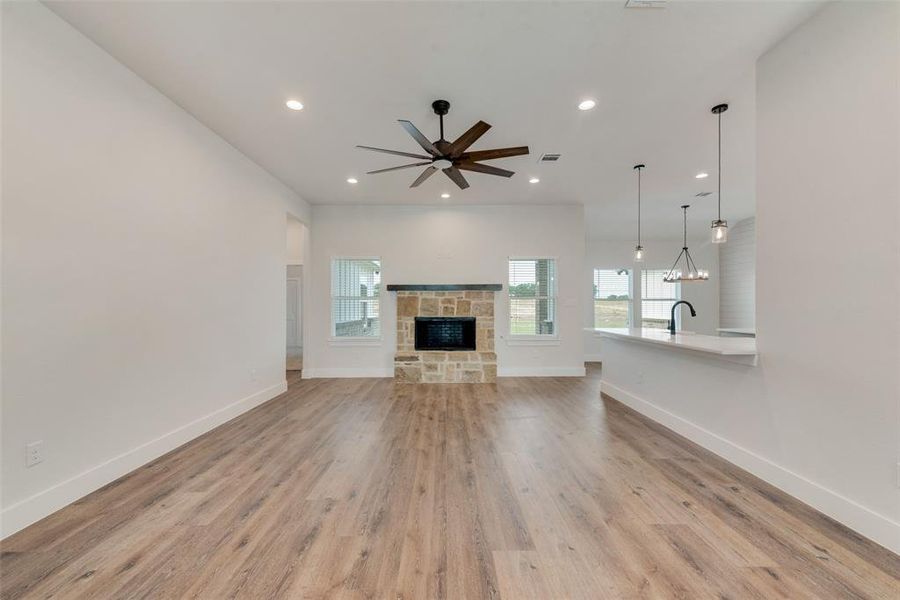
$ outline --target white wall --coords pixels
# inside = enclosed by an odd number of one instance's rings
[[[639,325],[641,296],[640,281],[642,269],[669,269],[682,247],[682,240],[642,240],[646,255],[645,262],[638,264],[633,263],[634,242],[625,240],[615,241],[588,240],[586,246],[585,271],[585,296],[584,327],[594,327],[594,320],[592,294],[593,270],[597,268],[606,269],[625,268],[632,269],[634,314],[635,326]],[[682,329],[715,336],[718,325],[719,303],[718,253],[715,247],[707,241],[690,242],[692,255],[698,267],[710,270],[710,278],[706,282],[681,285],[681,298],[690,302],[695,308],[698,316],[692,318],[687,307],[681,307]],[[600,361],[600,342],[593,334],[585,333],[585,360]]]
[[[2,531],[7,535],[285,389],[285,212],[309,218],[305,202],[38,3],[2,3],[3,212],[2,251]],[[25,443],[44,441],[44,463],[25,469]]]
[[[287,219],[287,264],[295,266],[304,264],[305,258],[308,253],[308,228],[304,223],[288,214]]]
[[[721,327],[755,328],[756,298],[755,287],[756,253],[755,218],[750,217],[730,226],[728,242],[719,246],[719,319]]]
[[[757,319],[759,366],[752,368],[618,342],[604,345],[604,377],[627,402],[885,546],[900,553],[900,490],[898,484],[900,429],[900,195],[900,3],[830,3],[758,61]]]
[[[766,361],[766,383],[779,404],[776,409],[790,432],[791,459],[800,472],[872,510],[900,522],[900,492],[897,479],[900,383],[900,184],[900,3],[840,3],[826,6],[819,14],[758,61],[758,97],[757,325],[760,349]]]
[[[375,206],[314,206],[312,233],[312,270],[309,274],[312,298],[305,320],[305,377],[328,376],[392,376],[395,347],[396,294],[382,291],[383,338],[377,346],[349,346],[330,343],[330,258],[344,256],[382,258],[382,286],[393,283],[504,283],[504,289],[495,300],[498,365],[499,375],[529,375],[546,374],[575,375],[583,373],[582,305],[583,299],[584,220],[582,206],[444,206],[425,207]],[[559,297],[558,312],[559,341],[551,345],[514,346],[508,344],[507,263],[508,256],[546,256],[558,258]]]

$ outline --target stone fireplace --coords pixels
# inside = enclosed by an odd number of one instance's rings
[[[496,381],[497,359],[495,351],[494,304],[495,292],[503,288],[500,284],[419,285],[404,285],[390,284],[386,290],[397,292],[397,346],[394,361],[395,379],[405,383],[490,383]]]

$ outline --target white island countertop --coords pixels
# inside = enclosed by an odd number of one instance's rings
[[[756,339],[749,337],[725,337],[705,335],[686,332],[678,332],[675,336],[671,336],[667,330],[658,329],[588,328],[585,330],[600,336],[648,344],[670,348],[712,354],[724,357],[744,357],[755,365],[757,353]]]

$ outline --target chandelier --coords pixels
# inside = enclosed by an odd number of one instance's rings
[[[709,277],[709,271],[697,268],[689,251],[687,240],[687,210],[690,205],[682,205],[683,215],[683,246],[672,267],[664,276],[663,280],[668,283],[683,282],[706,281]],[[680,267],[680,262],[683,267]]]

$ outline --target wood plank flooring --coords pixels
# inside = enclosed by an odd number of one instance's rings
[[[497,385],[395,385],[390,379],[300,380],[293,376],[288,392],[94,493],[2,542],[2,598],[235,598],[455,599],[807,598],[900,598],[900,558],[599,393],[596,371],[588,378],[502,379]]]

